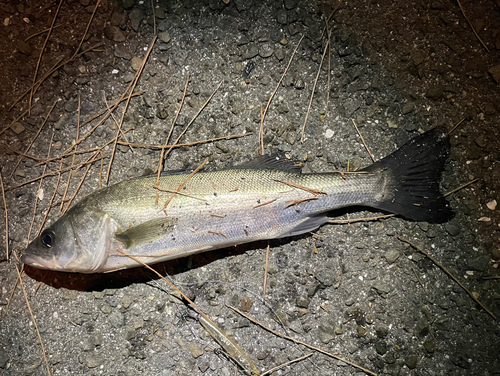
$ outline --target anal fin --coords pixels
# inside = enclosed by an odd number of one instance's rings
[[[306,219],[286,233],[282,234],[277,238],[280,238],[294,236],[298,235],[312,231],[316,229],[328,221],[328,217],[324,215],[315,216],[306,218]]]

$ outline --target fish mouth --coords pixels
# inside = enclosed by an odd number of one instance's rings
[[[52,270],[58,270],[60,266],[56,263],[55,258],[49,258],[51,259],[43,258],[39,257],[28,254],[25,254],[21,256],[21,261],[25,264],[36,268]]]

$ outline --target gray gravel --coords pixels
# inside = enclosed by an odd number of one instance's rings
[[[441,124],[449,128],[464,120],[451,136],[452,153],[442,184],[446,192],[478,177],[480,181],[449,196],[457,216],[447,224],[436,225],[391,218],[373,222],[325,225],[312,234],[271,242],[266,299],[262,296],[267,243],[257,243],[208,253],[157,265],[156,270],[167,276],[241,345],[262,371],[306,354],[308,350],[262,330],[226,306],[238,306],[267,326],[331,352],[381,375],[500,375],[499,325],[435,264],[395,236],[406,238],[434,256],[494,313],[500,318],[500,290],[498,276],[500,233],[499,209],[490,210],[486,204],[500,199],[499,85],[500,5],[485,0],[461,5],[491,53],[482,48],[454,1],[406,2],[355,0],[343,3],[331,22],[330,87],[327,80],[328,54],[320,74],[305,131],[305,141],[300,143],[301,131],[326,39],[322,14],[331,15],[331,5],[302,1],[158,1],[153,14],[149,1],[107,1],[100,5],[82,49],[103,42],[96,51],[87,52],[51,75],[35,93],[32,111],[0,135],[0,166],[6,188],[41,175],[44,167],[25,157],[16,169],[17,151],[26,151],[55,100],[60,99],[28,154],[45,159],[53,132],[52,156],[57,156],[76,140],[79,97],[83,121],[104,108],[119,98],[133,78],[156,31],[160,34],[135,90],[145,93],[131,100],[123,125],[130,143],[163,144],[178,109],[186,80],[190,76],[185,104],[173,130],[175,140],[221,81],[222,86],[180,141],[185,143],[243,133],[247,136],[176,149],[166,160],[166,170],[193,168],[208,158],[210,170],[237,164],[257,156],[260,111],[279,80],[301,36],[306,35],[267,113],[264,125],[265,152],[284,151],[304,161],[306,172],[351,168],[368,165],[371,160],[353,126],[354,119],[377,160],[419,133]],[[28,268],[23,280],[53,375],[235,375],[235,366],[197,321],[195,314],[156,276],[142,268],[102,275],[83,275],[47,272]],[[5,222],[0,223],[0,375],[47,375],[39,340],[17,280],[16,257],[26,245],[39,182],[6,192],[9,221],[10,261],[5,259]],[[27,97],[9,111],[10,104],[30,86],[45,34],[24,40],[51,25],[56,2],[9,4],[1,8],[0,67],[4,81],[0,88],[0,132],[28,108]],[[38,78],[59,60],[74,53],[95,5],[92,0],[64,1],[43,56]],[[160,156],[159,150],[118,145],[111,171],[110,183],[153,171]],[[362,375],[363,371],[317,353],[309,359],[277,371],[272,375]],[[80,149],[98,147],[117,134],[116,124],[109,119],[81,144]],[[39,228],[58,179],[54,176],[43,180],[43,197],[37,204],[33,232]],[[81,187],[77,199],[99,188],[99,163],[94,164]],[[68,176],[63,174],[48,221],[57,219]],[[86,170],[74,172],[67,191],[72,195]],[[350,219],[375,215],[360,208],[348,211]],[[95,123],[82,125],[80,135],[88,132]],[[346,219],[346,210],[332,215]],[[106,172],[109,157],[102,163]],[[324,119],[328,91],[328,112]]]

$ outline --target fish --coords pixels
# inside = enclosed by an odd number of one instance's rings
[[[22,254],[21,262],[36,268],[58,271],[84,273],[100,273],[141,266],[127,254],[147,264],[151,264],[213,250],[256,241],[290,237],[310,232],[329,221],[333,210],[354,206],[361,206],[395,214],[410,220],[432,223],[443,223],[454,217],[453,210],[440,191],[440,179],[449,155],[450,145],[447,129],[437,127],[417,136],[389,155],[356,172],[338,172],[304,173],[297,164],[277,155],[263,156],[237,166],[214,171],[204,170],[189,172],[163,172],[159,180],[159,187],[155,188],[157,175],[132,178],[96,191],[78,202],[30,243]]]

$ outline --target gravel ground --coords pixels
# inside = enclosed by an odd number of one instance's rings
[[[181,143],[241,134],[246,136],[175,149],[166,159],[166,170],[193,168],[209,158],[209,170],[235,165],[258,155],[260,107],[268,101],[301,37],[305,36],[270,107],[264,125],[265,152],[283,151],[304,161],[304,171],[311,172],[367,166],[371,160],[353,126],[354,119],[377,160],[419,133],[442,124],[449,129],[464,120],[451,136],[452,152],[441,186],[447,192],[478,177],[479,181],[448,196],[457,216],[443,226],[392,218],[371,222],[325,225],[312,234],[271,242],[266,298],[263,289],[266,243],[250,244],[156,265],[242,346],[261,372],[311,352],[307,349],[269,333],[233,312],[228,305],[240,307],[265,325],[342,357],[380,375],[500,375],[499,324],[430,260],[396,237],[406,238],[434,256],[496,315],[500,318],[499,242],[500,216],[495,204],[500,198],[499,86],[500,80],[500,5],[498,0],[461,1],[466,16],[489,50],[480,44],[455,0],[398,2],[386,0],[345,0],[330,20],[331,50],[322,66],[303,140],[299,139],[327,38],[324,15],[330,16],[337,3],[294,1],[155,1],[154,16],[149,1],[105,0],[100,4],[80,51],[99,46],[73,59],[48,77],[34,95],[31,114],[8,126],[29,107],[27,96],[9,111],[15,99],[30,87],[46,33],[24,40],[50,26],[59,2],[43,1],[1,6],[0,68],[4,83],[0,87],[0,165],[5,186],[10,188],[44,173],[36,160],[24,157],[16,169],[17,151],[26,152],[46,117],[46,122],[27,154],[40,158],[60,155],[76,139],[79,99],[81,120],[80,135],[85,134],[98,122],[83,123],[93,115],[118,99],[131,82],[157,30],[158,36],[135,90],[143,93],[131,100],[122,123],[130,143],[164,144],[182,97],[186,79],[190,77],[185,104],[172,132],[175,140],[220,83],[220,88],[182,138]],[[198,323],[196,314],[174,295],[164,281],[142,268],[102,275],[56,273],[27,268],[23,281],[53,375],[235,375],[235,365]],[[38,181],[6,192],[9,221],[10,261],[5,260],[5,221],[0,224],[0,375],[47,375],[42,350],[20,286],[16,284],[16,258],[25,247],[38,195],[32,238],[41,224],[58,179],[56,174],[44,180],[40,191]],[[94,9],[94,0],[64,1],[41,61],[38,77],[42,77],[53,65],[75,53]],[[153,171],[161,154],[157,149],[118,145],[110,174],[109,184]],[[315,352],[312,357],[276,371],[272,375],[362,375],[362,370]],[[101,146],[115,136],[118,129],[110,117],[79,145],[80,150]],[[75,200],[99,188],[101,163],[92,165]],[[68,178],[67,172],[62,177],[47,221],[57,220]],[[86,168],[72,173],[67,196],[74,195]],[[361,208],[334,214],[339,218],[375,216]],[[109,168],[109,157],[102,160],[104,172]],[[49,164],[48,170],[57,170],[59,161]],[[113,147],[107,146],[102,153],[109,156]],[[114,114],[120,120],[123,103]],[[77,164],[90,154],[77,156]]]

